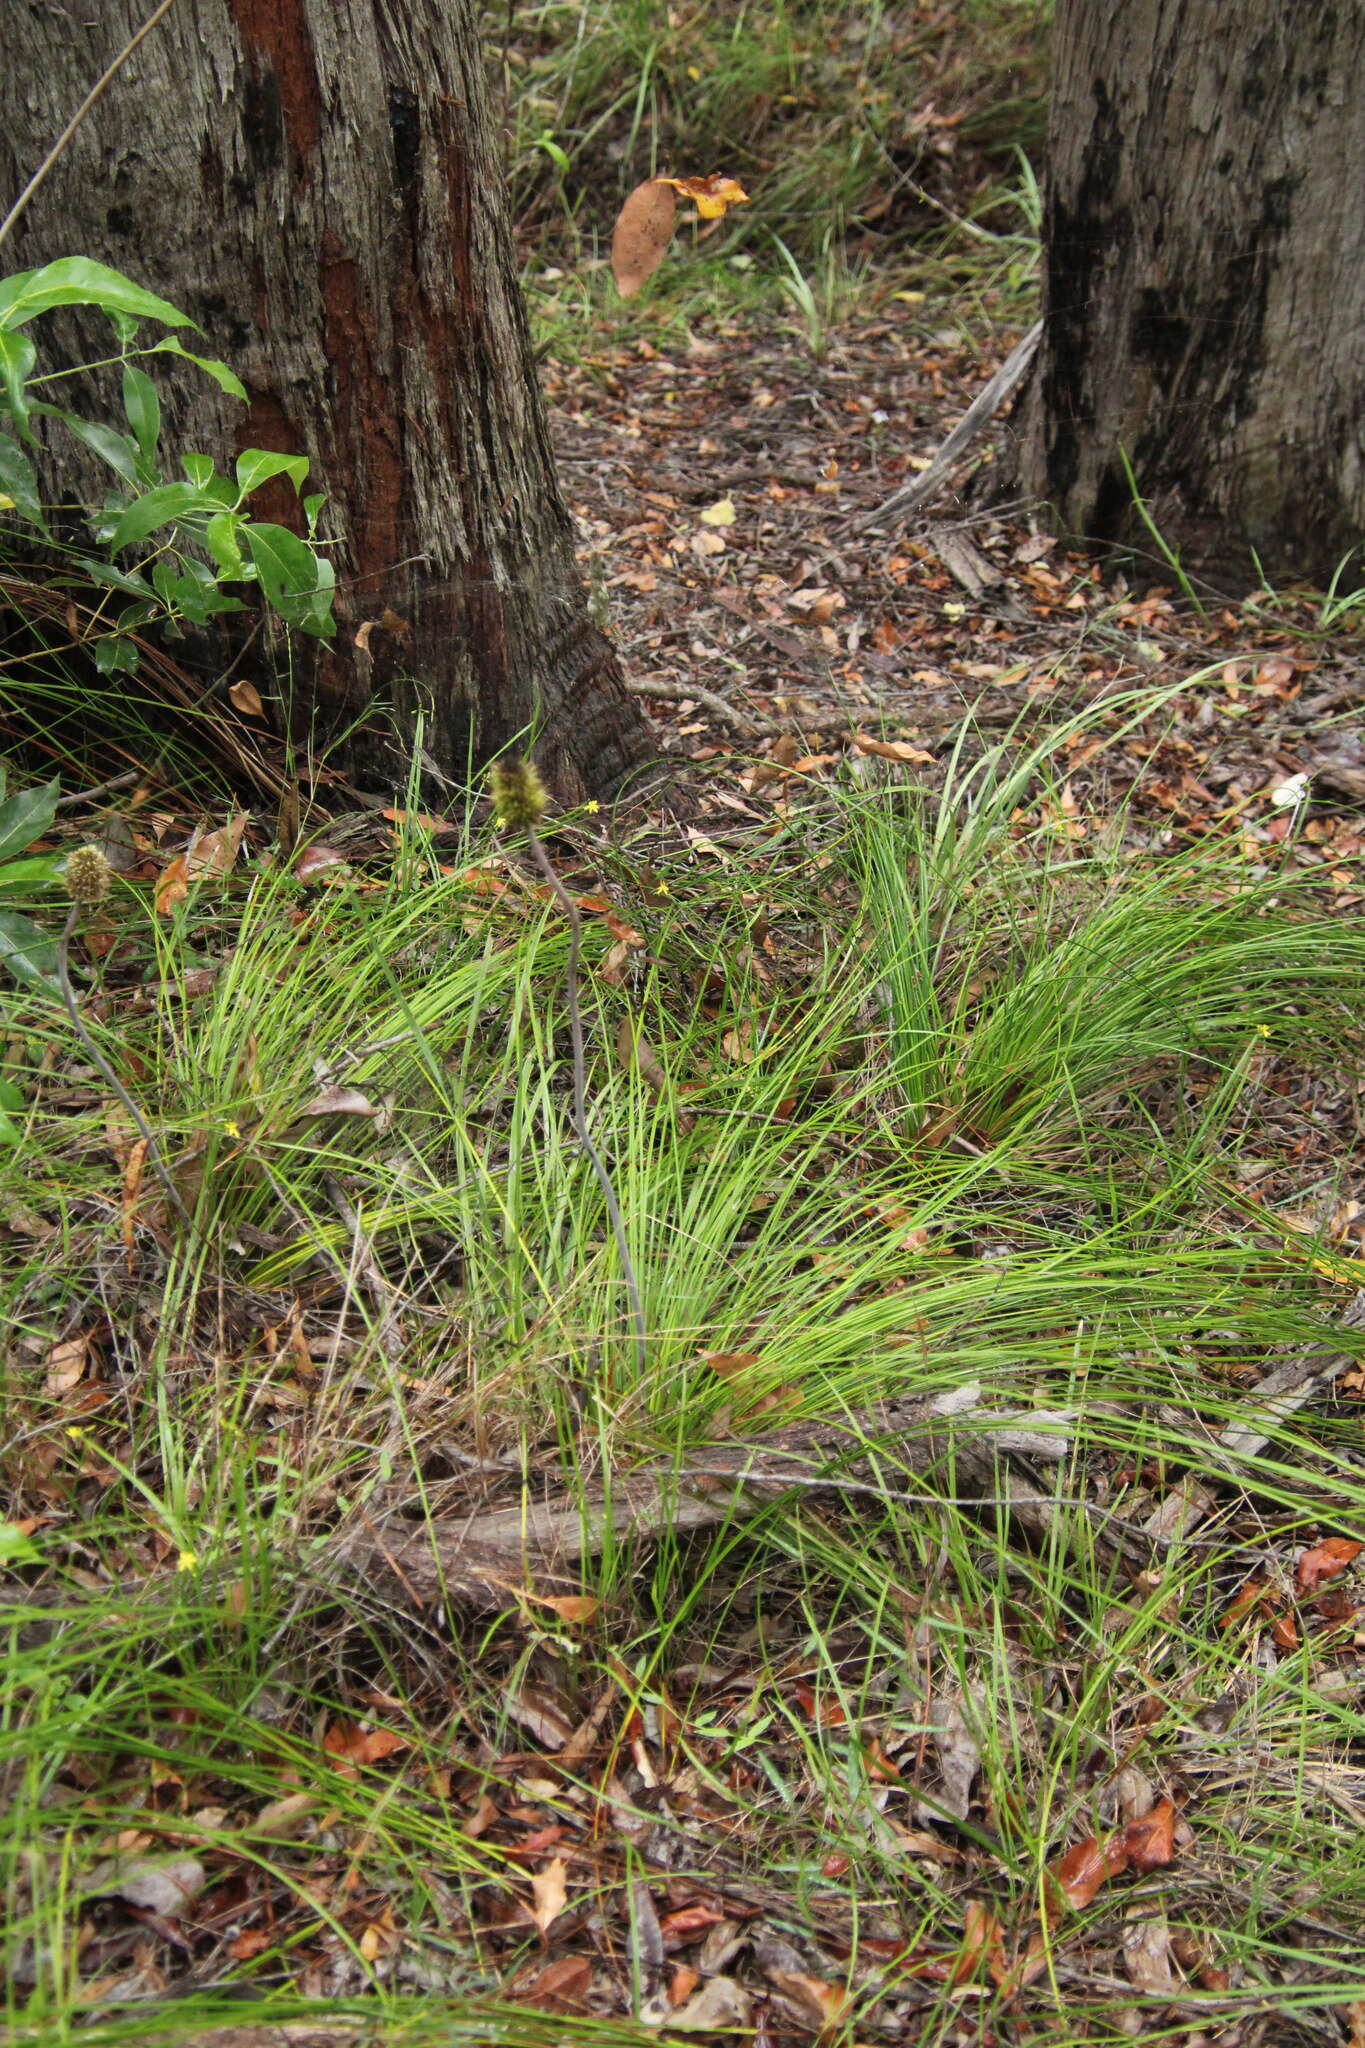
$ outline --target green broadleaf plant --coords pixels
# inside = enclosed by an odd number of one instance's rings
[[[135,347],[138,321],[153,320],[168,328],[194,328],[190,317],[109,267],[82,257],[71,257],[0,280],[0,511],[52,542],[33,463],[22,444],[39,445],[34,419],[53,420],[112,471],[115,487],[107,502],[86,512],[103,559],[72,555],[75,566],[98,585],[121,590],[135,601],[94,642],[91,653],[100,674],[137,669],[136,633],[156,624],[172,634],[242,608],[242,598],[224,586],[255,584],[263,601],[288,625],[321,638],[333,633],[334,572],[315,539],[318,497],[305,500],[306,540],[279,524],[253,522],[247,501],[259,487],[282,475],[300,492],[308,474],[308,458],[248,447],[236,459],[234,479],[221,474],[209,456],[191,450],[180,457],[185,480],[167,480],[160,466],[161,404],[155,383],[137,359],[169,353],[194,363],[232,397],[246,399],[245,388],[225,364],[190,353],[175,335]],[[41,394],[58,377],[37,375],[38,349],[23,329],[43,312],[65,306],[93,307],[108,315],[116,335],[126,429],[58,406]],[[150,546],[152,550],[134,568],[113,558]]]

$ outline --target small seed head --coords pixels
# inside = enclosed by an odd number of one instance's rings
[[[83,844],[73,849],[67,859],[65,870],[65,883],[69,894],[75,902],[85,905],[93,905],[103,900],[109,893],[111,882],[111,871],[104,856],[96,846]]]
[[[500,824],[507,830],[527,830],[535,827],[549,806],[549,795],[538,772],[530,762],[514,758],[491,767],[490,780],[494,802]]]

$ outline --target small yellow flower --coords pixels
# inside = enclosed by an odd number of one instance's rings
[[[184,1572],[197,1570],[199,1561],[196,1553],[190,1550],[181,1550],[178,1554],[176,1571]]]
[[[87,1433],[84,1427],[77,1425],[69,1425],[65,1434],[74,1441],[79,1442],[84,1440]]]
[[[666,898],[671,895],[671,890],[667,880],[660,880],[656,885],[654,891],[655,895]]]
[[[1264,1023],[1256,1025],[1257,1035],[1263,1038],[1268,1038],[1270,1035],[1270,1026]]]
[[[581,807],[584,812],[589,815],[595,815],[599,812],[601,807],[599,802],[594,799],[588,799]]]
[[[232,1119],[223,1119],[221,1127],[223,1134],[233,1139],[239,1139],[241,1134],[238,1123]]]

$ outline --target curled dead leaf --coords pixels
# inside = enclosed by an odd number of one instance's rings
[[[228,695],[234,707],[246,715],[258,718],[264,717],[264,703],[256,687],[247,679],[240,679],[229,686]]]
[[[852,735],[852,743],[856,750],[865,755],[871,755],[906,763],[930,763],[935,758],[932,754],[903,741],[890,741],[878,740],[865,733],[857,732]]]
[[[333,1086],[324,1089],[298,1112],[301,1117],[317,1117],[334,1114],[348,1116],[379,1117],[384,1112],[371,1103],[365,1095],[356,1089]]]
[[[748,203],[750,197],[736,178],[718,173],[702,177],[661,180],[682,196],[692,199],[702,219],[721,218],[731,205]]]

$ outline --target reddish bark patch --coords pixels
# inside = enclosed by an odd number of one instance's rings
[[[350,538],[353,569],[361,575],[387,571],[407,550],[402,543],[404,461],[396,410],[397,394],[394,383],[375,360],[373,320],[356,261],[340,256],[334,238],[325,236],[320,281],[325,312],[325,344],[336,391],[328,428],[327,484],[357,509]]]
[[[308,174],[308,161],[317,151],[321,128],[320,94],[312,41],[302,0],[228,0],[258,94],[258,120],[263,126],[262,142],[269,147],[275,122],[289,146],[292,171],[296,182]]]

